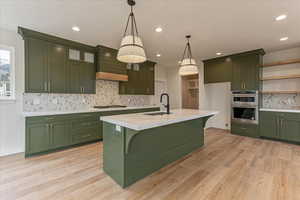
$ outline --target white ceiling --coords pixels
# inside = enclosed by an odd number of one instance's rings
[[[228,54],[261,48],[268,51],[300,45],[300,0],[294,0],[177,0],[136,0],[135,13],[140,34],[143,39],[148,58],[166,66],[175,66],[181,58],[185,44],[185,34],[192,34],[191,44],[194,57],[198,60],[216,57],[216,52],[222,52]],[[0,28],[16,30],[17,25],[43,32],[56,35],[65,38],[93,45],[101,44],[115,48],[118,48],[129,12],[129,8],[125,0],[0,0]],[[287,20],[277,22],[273,19],[280,14],[288,14]],[[76,24],[81,28],[81,32],[72,32],[71,27]],[[163,29],[163,33],[157,33],[153,30],[160,25]],[[283,42],[278,41],[282,36],[288,36],[290,40]],[[159,59],[155,56],[158,52],[162,55]]]

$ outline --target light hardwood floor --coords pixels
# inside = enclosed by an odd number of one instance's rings
[[[300,146],[266,140],[235,136],[221,130],[210,129],[206,131],[205,146],[199,150],[147,177],[126,189],[122,189],[109,177],[102,171],[102,143],[93,144],[46,155],[31,158],[25,160],[21,154],[0,158],[0,200],[18,199],[37,200],[102,200],[123,200],[127,199],[134,200],[158,199],[171,200],[279,200],[300,200]]]

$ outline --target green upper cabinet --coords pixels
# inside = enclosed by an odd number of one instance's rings
[[[221,59],[216,59],[204,61],[204,82],[205,84],[210,83],[227,82],[230,82],[232,78],[232,66],[231,59],[229,58],[219,58]]]
[[[48,55],[47,57],[48,51],[48,43],[44,41],[37,39],[29,38],[25,40],[25,62],[25,92],[29,92],[38,93],[48,92]]]
[[[233,56],[232,59],[232,64],[233,68],[232,73],[232,82],[231,89],[234,90],[259,90],[259,72],[260,62],[259,55],[255,54],[240,54],[242,55]]]
[[[231,90],[259,90],[259,85],[260,72],[259,68],[262,63],[262,57],[265,53],[263,49],[255,50],[237,54],[231,55],[225,57],[215,58],[214,59],[204,60],[204,83],[231,82]]]
[[[130,65],[127,69],[128,78],[128,82],[120,82],[119,85],[119,94],[126,95],[130,94],[131,95],[154,95],[155,81],[155,65],[156,63],[150,61],[146,61],[146,62],[139,64],[134,64]]]
[[[122,74],[126,75],[127,74],[126,69],[126,63],[123,63],[117,60],[117,56],[118,50],[112,48],[101,46],[97,46],[97,72],[104,72],[116,74]]]
[[[56,44],[50,43],[49,42],[48,51],[48,85],[49,89],[48,92],[55,93],[66,93],[67,89],[66,70],[67,69],[66,64],[66,49],[64,46]]]
[[[93,59],[93,54],[88,52],[82,52],[79,50],[73,49],[69,49],[68,64],[68,68],[69,74],[68,72],[69,88],[69,93],[73,93],[78,94],[82,93],[85,94],[94,94],[96,93],[95,88],[95,79],[96,70]],[[90,59],[85,58],[88,57],[85,55],[89,55]]]
[[[96,48],[86,45],[38,32],[19,27],[18,33],[22,35],[25,42],[25,93],[78,93],[95,94],[96,67],[95,56]]]

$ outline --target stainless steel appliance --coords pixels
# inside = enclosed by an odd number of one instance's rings
[[[258,124],[258,91],[233,91],[232,94],[232,109],[231,113],[233,122],[238,122],[245,123]]]

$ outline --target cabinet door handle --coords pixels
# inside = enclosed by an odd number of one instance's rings
[[[51,92],[51,81],[49,79],[48,84],[48,92]]]
[[[48,85],[47,87],[47,82],[45,80],[44,85],[44,91],[47,91]]]

